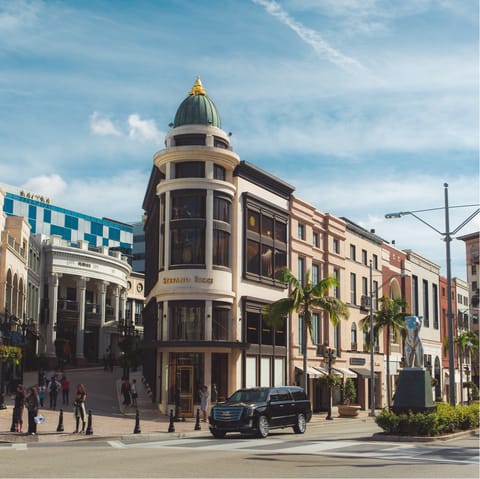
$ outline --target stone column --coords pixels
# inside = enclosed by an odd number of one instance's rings
[[[77,296],[79,304],[79,315],[77,327],[76,344],[76,358],[80,363],[84,361],[84,345],[85,323],[86,301],[86,277],[81,277],[76,281],[77,291]]]
[[[128,321],[128,318],[126,318],[126,311],[127,293],[125,289],[121,289],[120,297],[120,301],[119,305],[120,305],[119,315],[117,315],[117,322],[119,318],[123,318],[126,321]]]
[[[113,289],[113,308],[114,320],[118,322],[120,317],[119,304],[120,287],[118,286],[114,286]]]
[[[58,291],[59,283],[59,275],[53,274],[48,277],[48,284],[49,310],[48,323],[46,329],[46,356],[53,358],[56,356],[55,345],[56,336],[57,318]]]
[[[106,293],[108,282],[103,281],[98,284],[97,288],[98,300],[100,307],[100,316],[99,335],[98,339],[99,341],[98,348],[99,354],[99,358],[102,358],[105,352],[106,346],[108,346],[105,335],[104,329],[106,313]]]
[[[205,340],[207,341],[211,341],[212,339],[212,307],[212,301],[206,301],[205,316],[206,314],[205,321],[204,330]],[[207,370],[206,367],[205,370]]]

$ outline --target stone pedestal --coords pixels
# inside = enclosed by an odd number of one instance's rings
[[[406,368],[400,371],[396,391],[394,397],[392,409],[396,414],[412,412],[433,412],[435,408],[433,401],[431,377],[429,372],[421,368]]]

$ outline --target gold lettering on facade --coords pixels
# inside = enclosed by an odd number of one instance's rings
[[[198,283],[209,284],[213,284],[213,278],[209,277],[204,277],[194,276],[193,280],[189,277],[171,277],[163,278],[163,284],[167,285],[174,284],[189,284],[193,282]]]

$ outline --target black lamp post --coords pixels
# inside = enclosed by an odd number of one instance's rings
[[[467,403],[469,406],[470,402],[470,381],[469,379],[471,371],[470,370],[467,364],[464,366],[464,370],[467,380]]]
[[[33,333],[33,327],[35,323],[32,318],[27,319],[23,318],[22,320],[17,323],[21,330],[22,340],[22,354],[20,368],[20,383],[23,384],[23,379],[25,366],[25,362],[28,348],[29,340],[28,333]]]
[[[122,318],[119,322],[119,330],[123,338],[122,364],[123,370],[122,377],[128,380],[129,378],[131,354],[132,352],[132,342],[135,336],[135,326],[133,321],[128,321]]]
[[[328,361],[328,412],[325,420],[333,420],[332,411],[332,364],[336,358],[336,354],[335,349],[325,347],[324,352],[325,356],[325,360]]]

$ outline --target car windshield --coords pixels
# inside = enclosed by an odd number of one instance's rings
[[[227,401],[230,402],[242,402],[246,403],[259,402],[265,401],[267,399],[268,391],[266,390],[239,390],[232,395]]]

